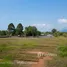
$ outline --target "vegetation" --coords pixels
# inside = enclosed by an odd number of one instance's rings
[[[6,63],[11,62],[10,63],[14,62],[14,60],[25,61],[38,61],[37,55],[35,54],[30,54],[25,52],[30,51],[34,50],[34,51],[36,50],[39,51],[37,50],[42,51],[53,53],[57,53],[58,52],[58,54],[57,58],[53,59],[52,61],[48,62],[48,66],[51,67],[55,66],[56,67],[62,67],[66,66],[66,60],[67,60],[66,55],[65,57],[66,59],[65,59],[62,57],[60,57],[60,51],[64,51],[63,52],[67,51],[67,47],[64,47],[65,44],[67,44],[67,38],[63,37],[56,37],[52,38],[6,38],[4,39],[0,38],[0,62],[5,62],[6,64],[3,65],[1,64],[2,67],[9,67],[12,65]],[[26,67],[24,66],[22,64],[22,66],[21,67],[23,66],[23,67]],[[57,51],[57,47],[58,47],[58,49]],[[62,52],[61,54],[63,55]],[[12,67],[14,66],[13,64]],[[59,47],[57,46],[59,46],[61,47]],[[67,54],[63,54],[65,55]],[[17,67],[19,67],[18,65]],[[5,65],[7,66],[4,66]]]
[[[19,60],[19,61],[33,61],[34,62],[34,61],[38,61],[38,58],[36,54],[30,54],[30,53],[27,53],[27,51],[31,51],[34,50],[34,51],[44,51],[45,52],[55,53],[59,55],[57,57],[54,57],[54,59],[52,61],[48,61],[47,65],[48,64],[48,67],[54,67],[55,66],[55,67],[66,67],[67,65],[66,62],[67,62],[67,33],[66,32],[61,32],[56,30],[56,29],[52,29],[52,31],[51,32],[40,32],[35,26],[28,26],[28,27],[25,27],[25,29],[23,29],[24,28],[23,25],[20,23],[17,25],[17,27],[15,27],[13,23],[11,23],[8,25],[8,30],[2,30],[0,31],[0,37],[5,37],[5,36],[8,37],[8,36],[16,36],[16,37],[12,37],[12,38],[0,38],[0,63],[3,63],[4,62],[5,64],[0,64],[1,67],[20,67],[16,64],[15,65],[12,64],[11,63],[14,63],[15,60]],[[49,35],[48,34],[50,34],[54,36],[53,38],[41,38],[39,37],[39,38],[37,36],[41,36],[41,34],[45,34],[43,36]],[[24,38],[29,36],[34,36],[32,37],[31,38],[29,37],[29,38]],[[20,38],[21,36],[26,36],[22,38]],[[22,65],[21,67],[25,67],[25,66]],[[20,36],[20,37],[17,37],[17,36]],[[9,65],[8,63],[10,63]],[[27,65],[26,67],[28,67]],[[57,47],[59,47],[57,48]],[[35,37],[35,38],[34,37]]]
[[[24,36],[35,36],[33,37],[37,36],[41,36],[42,33],[44,37],[45,36],[50,34],[56,37],[63,36],[63,37],[67,37],[67,33],[65,32],[61,32],[56,30],[58,29],[52,29],[51,32],[42,32],[38,30],[35,26],[31,26],[25,27],[25,29],[23,29],[24,27],[23,26],[20,22],[17,26],[16,28],[13,23],[11,23],[8,25],[8,29],[6,30],[0,30],[0,37],[4,37],[7,36],[5,37],[12,36],[21,36],[19,37]]]
[[[23,27],[21,23],[19,23],[16,29],[16,35],[20,35],[21,36],[23,32]]]
[[[38,31],[36,27],[32,26],[28,26],[30,27],[26,27],[25,30],[25,35],[28,36],[36,36],[41,34],[40,31]]]
[[[57,52],[58,56],[57,57],[53,57],[55,58],[51,61],[48,61],[48,65],[47,63],[48,67],[55,67],[53,66],[58,67],[67,67],[67,62],[66,64],[67,60],[67,45],[60,45],[57,50],[58,50],[58,54]]]
[[[67,67],[67,58],[56,57],[54,58],[53,59],[53,60],[47,62],[48,67]]]
[[[52,33],[56,33],[58,31],[56,29],[52,29]]]
[[[61,46],[58,48],[59,52],[59,55],[62,57],[67,57],[67,45],[65,46]]]
[[[10,23],[8,26],[8,31],[10,36],[11,36],[15,34],[15,27],[13,23]]]

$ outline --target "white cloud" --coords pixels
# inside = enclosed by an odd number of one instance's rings
[[[40,27],[44,27],[48,24],[32,24],[32,26]]]
[[[62,23],[67,23],[67,19],[62,18],[57,20],[59,21],[57,22]]]
[[[23,20],[19,20],[19,22],[23,22]]]
[[[53,28],[52,24],[48,24],[42,23],[40,24],[33,24],[30,26],[34,26],[38,28],[38,30],[45,31],[49,31]]]

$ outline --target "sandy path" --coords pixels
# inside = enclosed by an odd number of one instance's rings
[[[47,67],[47,60],[52,60],[52,58],[48,56],[46,57],[45,57],[41,59],[40,58],[37,64],[34,64],[30,67]]]
[[[52,60],[52,57],[50,56],[46,56],[44,57],[40,57],[38,62],[36,63],[38,64],[32,64],[32,66],[30,67],[47,67],[47,60]],[[38,56],[38,53],[47,54],[49,53],[47,52],[43,52],[35,51],[31,51],[27,53],[37,54]]]
[[[37,55],[41,54],[40,56],[40,57],[37,56],[39,60],[39,61],[35,63],[34,61],[33,65],[32,63],[30,67],[47,67],[47,60],[50,61],[48,60],[52,60],[52,56],[50,56],[50,54],[51,53],[46,52],[34,51],[29,51],[26,53],[37,54]],[[49,55],[43,56],[42,54],[49,54]]]

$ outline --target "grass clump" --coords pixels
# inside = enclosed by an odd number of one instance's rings
[[[58,51],[60,56],[63,57],[67,57],[67,46],[60,46],[59,48],[58,46]]]

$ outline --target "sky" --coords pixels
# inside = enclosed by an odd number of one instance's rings
[[[58,29],[56,30],[61,30],[65,28],[67,28],[67,0],[0,0],[0,30],[7,30],[8,25],[9,23],[13,23],[15,26],[16,27],[18,23],[23,23],[21,24],[25,27],[31,25],[31,26],[35,26],[39,29],[37,30],[44,31],[50,31],[54,28]]]

